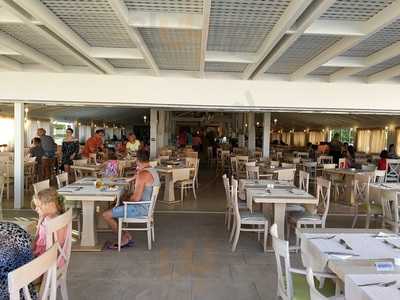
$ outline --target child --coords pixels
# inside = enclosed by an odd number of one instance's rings
[[[33,253],[36,257],[42,255],[46,250],[46,225],[48,221],[56,217],[64,212],[64,207],[60,200],[59,196],[56,190],[51,188],[40,191],[38,194],[33,200],[34,210],[39,214],[39,219],[37,229],[36,237],[33,243]],[[57,239],[62,249],[63,248],[67,235],[67,228],[62,228],[57,233]],[[57,263],[58,267],[62,267],[64,264],[64,258],[59,259]]]

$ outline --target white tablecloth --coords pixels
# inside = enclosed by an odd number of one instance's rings
[[[346,300],[391,300],[400,299],[400,290],[398,289],[400,286],[400,275],[396,274],[359,274],[355,275],[347,275],[345,278],[345,294]],[[396,284],[387,287],[377,286],[377,285],[362,287],[358,286],[361,284],[366,284],[371,283],[382,282],[386,283],[393,281],[397,281]]]
[[[305,267],[310,267],[315,271],[324,272],[328,271],[327,268],[328,261],[332,259],[386,259],[400,257],[400,249],[396,249],[385,243],[383,238],[377,238],[372,234],[358,234],[349,233],[347,234],[304,234],[301,241],[301,250],[302,260]],[[353,254],[357,254],[359,256],[349,256],[331,255],[326,253],[325,252],[330,251]],[[339,239],[343,239],[354,250],[347,250],[344,246],[339,243]],[[315,239],[315,237],[327,237],[335,235],[335,238],[331,239]],[[397,244],[394,240],[399,240],[400,244],[400,237],[396,239],[387,239]]]

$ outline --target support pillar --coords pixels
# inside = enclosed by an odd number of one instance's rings
[[[164,140],[163,142],[164,146],[168,146],[169,145],[170,129],[170,125],[169,127],[170,122],[170,118],[171,112],[167,111],[165,113],[164,131]]]
[[[158,135],[157,146],[157,150],[158,150],[163,147],[164,147],[165,126],[165,116],[166,112],[164,111],[158,111]]]
[[[244,146],[245,148],[245,132],[246,130],[244,118],[244,113],[239,113],[238,120],[238,129],[239,133],[238,140],[239,147],[243,148]]]
[[[155,109],[151,109],[150,112],[150,158],[152,159],[156,158],[157,154],[157,129],[158,123],[157,114],[157,110]]]
[[[14,125],[15,129],[14,148],[14,208],[18,209],[22,208],[24,200],[24,103],[16,102],[14,104]]]
[[[249,112],[248,115],[248,149],[250,153],[255,151],[256,146],[255,141],[255,113],[253,112]]]
[[[269,157],[270,149],[270,141],[271,121],[271,114],[270,112],[266,112],[264,113],[263,126],[263,157]]]

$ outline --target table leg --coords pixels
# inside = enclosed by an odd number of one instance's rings
[[[173,202],[175,202],[174,188],[174,184],[172,179],[172,175],[170,174],[168,174],[165,179],[165,187],[164,198],[164,202],[168,203]]]
[[[277,224],[278,228],[278,237],[281,239],[286,239],[284,238],[285,226],[285,219],[286,207],[286,203],[275,203],[274,206],[274,222]]]
[[[95,220],[94,201],[82,201],[82,215],[83,222],[82,226],[81,245],[83,247],[95,247],[97,242],[97,237],[95,229]]]
[[[345,176],[345,187],[346,185],[345,192],[345,199],[347,202],[348,200],[350,205],[353,205],[355,200],[354,201],[353,184],[353,176]]]

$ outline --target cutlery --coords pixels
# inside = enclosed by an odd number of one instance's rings
[[[391,243],[387,240],[383,240],[383,244],[384,243],[391,246],[391,247],[396,249],[400,249],[400,247],[396,245]]]
[[[374,286],[377,285],[375,286],[385,287],[389,287],[397,283],[397,282],[395,279],[394,281],[386,282],[387,283],[383,282],[377,282],[373,283],[363,284],[357,285],[360,287]]]
[[[349,250],[353,250],[352,247],[349,246],[345,240],[341,239],[339,239],[338,243],[339,241],[339,245],[340,244],[345,247],[345,248]]]
[[[360,256],[360,255],[352,253],[341,252],[331,251],[326,251],[323,253],[330,255],[341,255],[356,256]]]
[[[311,237],[307,239],[309,240],[318,239],[322,239],[327,240],[332,239],[336,237],[335,235],[331,235],[333,236],[323,237]]]

